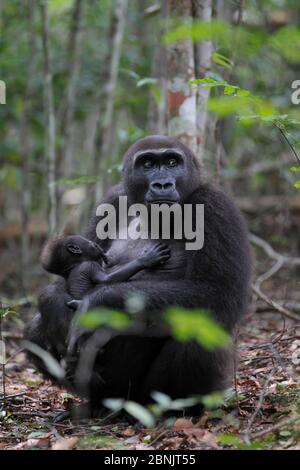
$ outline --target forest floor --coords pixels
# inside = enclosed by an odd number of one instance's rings
[[[201,417],[192,420],[187,417],[166,420],[158,422],[156,427],[149,429],[120,417],[111,422],[102,419],[84,420],[68,420],[58,423],[53,422],[53,411],[68,410],[78,399],[44,378],[33,368],[20,348],[22,333],[22,323],[8,318],[3,320],[4,337],[6,338],[8,359],[5,369],[5,401],[0,395],[0,449],[50,449],[54,450],[93,449],[181,450],[188,449],[300,449],[300,365],[295,364],[300,361],[300,324],[283,318],[275,312],[250,314],[239,331],[237,370],[235,380],[236,391],[217,408],[207,408]]]

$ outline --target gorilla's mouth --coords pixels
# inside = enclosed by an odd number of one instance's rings
[[[151,194],[147,194],[145,200],[146,204],[151,204],[149,205],[156,204],[166,204],[171,205],[179,202],[180,200],[179,194],[178,194],[177,190],[175,190],[168,194],[155,195],[150,193]]]
[[[147,200],[148,204],[166,204],[171,205],[177,203],[178,203],[179,199],[174,200],[160,199],[155,199],[151,200]]]

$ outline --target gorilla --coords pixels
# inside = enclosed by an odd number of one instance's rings
[[[212,313],[216,321],[232,334],[236,325],[246,311],[250,289],[251,262],[247,230],[242,217],[235,205],[221,190],[205,181],[196,157],[191,150],[174,138],[157,135],[143,138],[132,145],[124,156],[123,181],[111,189],[103,202],[111,204],[118,211],[120,196],[127,196],[128,204],[143,203],[150,207],[154,204],[168,203],[189,204],[194,207],[198,204],[204,204],[204,244],[201,250],[185,250],[185,239],[172,238],[162,241],[169,246],[171,255],[165,262],[154,268],[141,270],[127,281],[97,285],[85,295],[84,300],[87,309],[101,306],[126,311],[126,300],[130,293],[141,295],[144,300],[144,309],[158,325],[163,311],[170,306],[177,306],[189,309],[205,309]],[[115,332],[104,346],[100,346],[96,354],[91,378],[88,385],[92,407],[100,406],[104,398],[124,398],[143,403],[149,403],[152,391],[160,391],[174,398],[182,398],[194,395],[202,395],[225,388],[231,379],[232,352],[230,348],[208,351],[194,341],[180,342],[168,334],[158,334],[152,324],[137,335],[132,332],[119,334]],[[70,329],[72,337],[74,310],[67,305],[72,299],[67,289],[65,280],[61,279],[41,292],[39,299],[39,312],[33,319],[26,330],[26,338],[40,346],[59,360],[66,358],[70,339]],[[96,216],[95,212],[84,235],[103,249],[109,260],[109,269],[128,263],[138,258],[145,249],[150,249],[158,240],[144,239],[114,239],[98,240],[96,228],[102,216]],[[80,353],[87,338],[79,334],[79,339],[75,362],[80,360]]]

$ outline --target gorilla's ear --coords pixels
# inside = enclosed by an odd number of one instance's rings
[[[77,245],[73,243],[69,243],[66,245],[66,249],[71,253],[77,255],[81,255],[82,253],[82,249]]]

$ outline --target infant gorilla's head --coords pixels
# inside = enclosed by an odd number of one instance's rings
[[[44,269],[49,272],[54,274],[63,275],[65,274],[73,267],[84,261],[102,261],[107,262],[106,256],[101,248],[95,243],[79,235],[72,235],[68,236],[61,236],[47,242],[41,254],[41,263]]]

